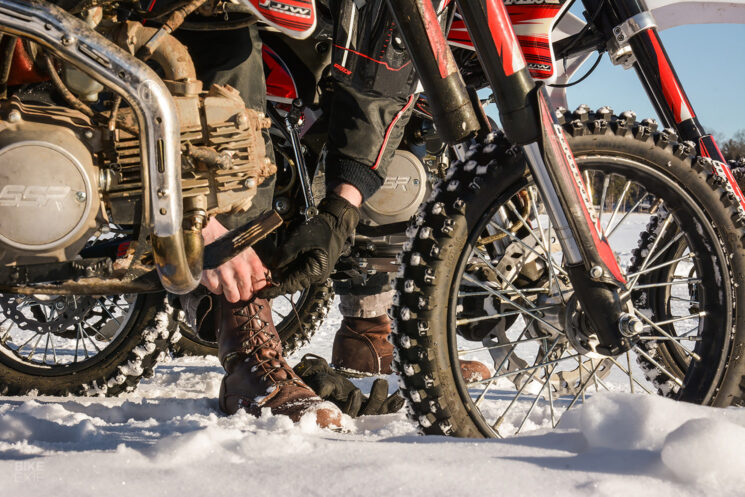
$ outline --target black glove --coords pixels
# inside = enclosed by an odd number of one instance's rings
[[[359,209],[337,194],[330,192],[319,205],[317,215],[301,224],[291,231],[286,240],[272,254],[258,253],[263,261],[272,271],[273,284],[258,293],[259,297],[269,299],[303,290],[314,284],[322,283],[330,276],[347,239],[355,229],[359,220]]]
[[[324,359],[313,354],[306,354],[294,369],[307,385],[313,389],[322,399],[331,401],[345,413],[352,417],[363,415],[377,415],[397,412],[404,404],[404,399],[397,393],[388,396],[388,381],[380,377],[374,381],[369,397],[364,396],[359,388],[354,385],[350,380],[332,369]]]

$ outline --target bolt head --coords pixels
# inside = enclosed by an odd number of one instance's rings
[[[85,202],[87,200],[87,196],[86,192],[82,191],[77,191],[75,194],[75,200],[81,203]]]
[[[73,36],[71,35],[67,34],[62,37],[61,42],[64,46],[68,46],[73,44],[75,40]]]
[[[8,121],[12,123],[16,123],[20,121],[22,117],[20,112],[19,111],[14,109],[8,115]]]
[[[603,269],[599,266],[595,266],[591,268],[590,273],[591,278],[596,279],[600,279],[603,275]]]

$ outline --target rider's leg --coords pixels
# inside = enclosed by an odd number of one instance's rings
[[[407,52],[383,0],[368,1],[359,9],[353,0],[333,0],[330,5],[336,17],[333,60],[334,92],[330,113],[328,152],[325,166],[327,189],[343,181],[352,184],[367,198],[380,188],[385,180],[388,166],[403,137],[404,130],[417,99],[418,80]],[[364,284],[336,283],[336,289],[340,297],[340,310],[344,318],[335,338],[331,363],[339,369],[370,374],[389,374],[394,347],[386,340],[391,330],[387,311],[393,303],[387,274],[378,274]],[[478,373],[485,378],[491,376],[487,367],[480,363],[463,362],[462,369],[468,379]]]
[[[324,402],[294,373],[283,358],[281,342],[273,324],[270,303],[260,299],[230,305],[222,295],[209,296],[214,317],[203,321],[213,323],[218,342],[218,354],[226,372],[220,391],[219,400],[220,409],[229,414],[241,409],[258,416],[262,408],[269,408],[275,414],[287,415],[295,421],[307,413],[314,415],[319,426],[338,426],[340,422],[340,411],[330,403]],[[239,90],[247,106],[263,112],[265,108],[265,84],[260,40],[256,26],[240,30],[211,32],[180,32],[181,41],[189,46],[199,75],[206,85],[216,84],[229,85]],[[250,209],[244,213],[218,215],[218,220],[228,228],[235,228],[271,208],[275,180],[272,176],[261,185]],[[265,133],[268,153],[272,151],[270,137]]]

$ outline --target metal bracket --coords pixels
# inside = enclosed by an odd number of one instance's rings
[[[615,65],[622,65],[624,69],[628,69],[632,67],[637,60],[629,43],[630,39],[643,31],[657,27],[656,21],[650,12],[643,12],[628,19],[619,25],[613,28],[614,38],[609,41],[608,46],[608,51],[611,61]]]
[[[634,36],[643,31],[657,27],[656,21],[650,12],[643,12],[628,19],[619,25],[613,28],[613,33],[617,42],[620,44],[626,44]]]

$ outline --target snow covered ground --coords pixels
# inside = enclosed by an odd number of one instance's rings
[[[652,495],[656,496],[717,495],[743,495],[745,484],[745,410],[719,410],[677,403],[656,397],[616,393],[596,394],[564,418],[558,431],[535,431],[507,440],[469,440],[417,436],[415,426],[401,414],[346,420],[346,434],[319,430],[311,423],[292,424],[287,418],[267,416],[256,419],[242,413],[229,418],[218,413],[216,399],[222,370],[214,358],[183,358],[166,363],[134,393],[116,399],[88,399],[40,397],[0,398],[0,471],[4,496],[171,495],[182,497],[212,495],[332,496],[421,495]],[[340,318],[335,312],[307,350],[328,354],[331,338]]]
[[[720,410],[678,403],[653,396],[592,392],[587,401],[566,415],[557,430],[538,429],[507,440],[469,440],[419,436],[404,413],[345,420],[345,433],[318,430],[309,419],[295,426],[286,418],[269,416],[256,419],[242,413],[228,418],[219,413],[216,400],[222,371],[215,358],[184,358],[165,363],[136,392],[114,399],[94,398],[0,397],[0,471],[2,496],[172,495],[182,497],[213,495],[324,496],[401,496],[589,495],[634,496],[745,495],[745,410]],[[290,360],[294,364],[305,351],[327,356],[341,316],[334,310],[311,344]],[[370,380],[359,380],[362,387],[369,387]]]

